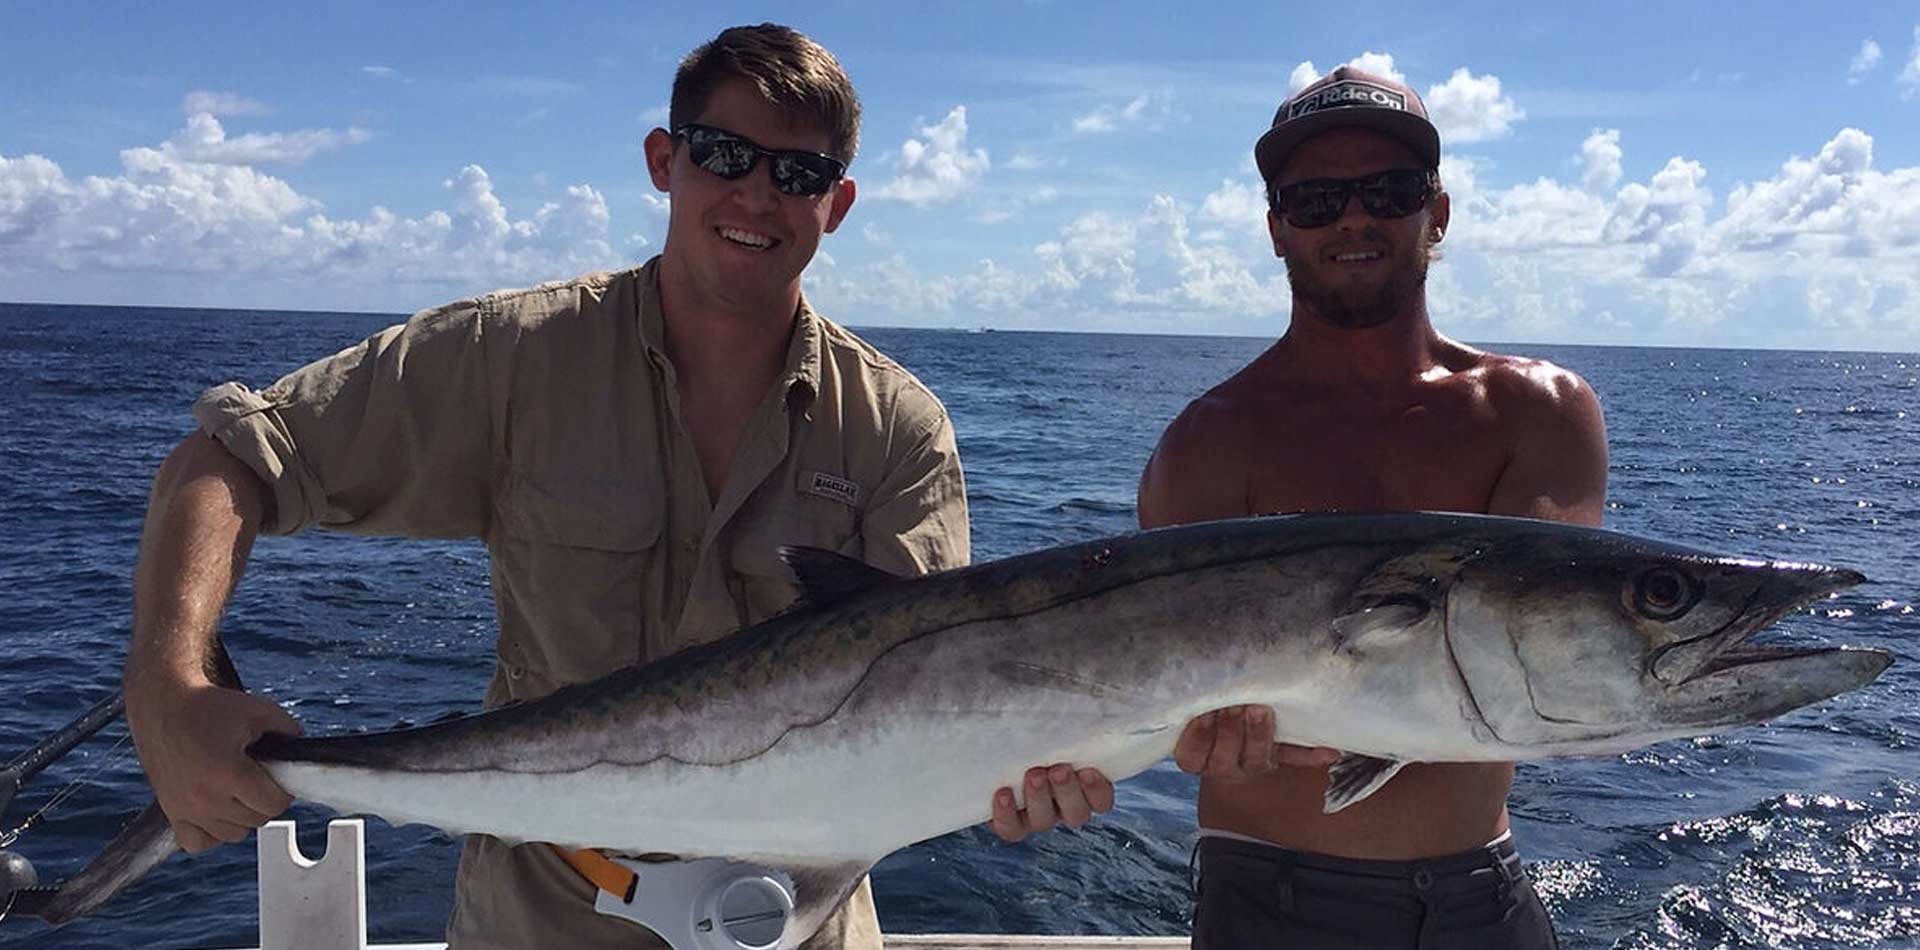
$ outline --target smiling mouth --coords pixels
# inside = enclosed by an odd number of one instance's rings
[[[768,250],[779,243],[776,239],[760,233],[739,228],[721,227],[714,230],[720,237],[738,246],[754,250]]]
[[[1370,251],[1359,251],[1345,252],[1332,255],[1331,258],[1334,263],[1366,263],[1381,260],[1383,256],[1382,252],[1369,250]]]

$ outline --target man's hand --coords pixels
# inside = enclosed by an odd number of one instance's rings
[[[273,702],[251,694],[202,683],[171,688],[154,687],[127,690],[127,716],[139,758],[158,801],[184,850],[194,853],[244,839],[250,831],[284,811],[293,800],[244,749],[267,731],[301,735],[301,724]]]
[[[1334,749],[1274,743],[1275,725],[1272,708],[1262,705],[1227,707],[1200,716],[1189,722],[1177,740],[1173,753],[1176,762],[1183,771],[1218,780],[1244,779],[1271,772],[1281,766],[1324,767],[1338,760],[1340,752]]]
[[[1048,830],[1062,823],[1077,829],[1087,823],[1094,814],[1110,811],[1114,804],[1114,786],[1099,770],[1089,768],[1076,770],[1065,763],[1029,769],[1024,778],[1025,809],[1018,808],[1012,789],[1003,787],[993,796],[990,826],[1002,840],[1016,843],[1030,834]]]

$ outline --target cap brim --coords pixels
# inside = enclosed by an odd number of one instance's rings
[[[1440,156],[1440,143],[1437,131],[1427,120],[1409,112],[1377,108],[1369,109],[1349,108],[1345,109],[1328,109],[1295,119],[1269,129],[1256,143],[1255,158],[1263,180],[1273,181],[1292,151],[1305,140],[1332,128],[1347,126],[1373,129],[1401,141],[1430,167],[1438,168]]]

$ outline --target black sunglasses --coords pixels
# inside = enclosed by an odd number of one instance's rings
[[[845,164],[830,156],[807,151],[767,149],[744,137],[712,127],[688,123],[674,129],[671,134],[687,143],[689,156],[695,165],[726,180],[737,180],[752,171],[762,156],[771,159],[771,175],[776,188],[785,195],[818,196],[827,193],[845,173]]]
[[[1276,188],[1272,196],[1272,208],[1296,228],[1321,228],[1339,219],[1344,211],[1350,196],[1357,197],[1367,213],[1377,218],[1398,218],[1413,214],[1422,208],[1437,189],[1436,173],[1423,169],[1397,169],[1361,177],[1344,179],[1330,178],[1311,179]]]

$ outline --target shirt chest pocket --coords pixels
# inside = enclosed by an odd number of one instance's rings
[[[564,477],[515,471],[497,506],[494,544],[496,597],[501,609],[501,656],[509,676],[530,674],[554,686],[588,680],[638,662],[650,627],[656,624],[662,571],[660,545],[667,501],[656,480]]]
[[[829,550],[858,559],[864,554],[860,529],[861,511],[855,504],[782,485],[772,485],[755,500],[746,517],[736,519],[727,561],[737,597],[745,606],[744,622],[759,622],[791,605],[798,592],[793,577],[778,553],[782,546],[806,546]]]

